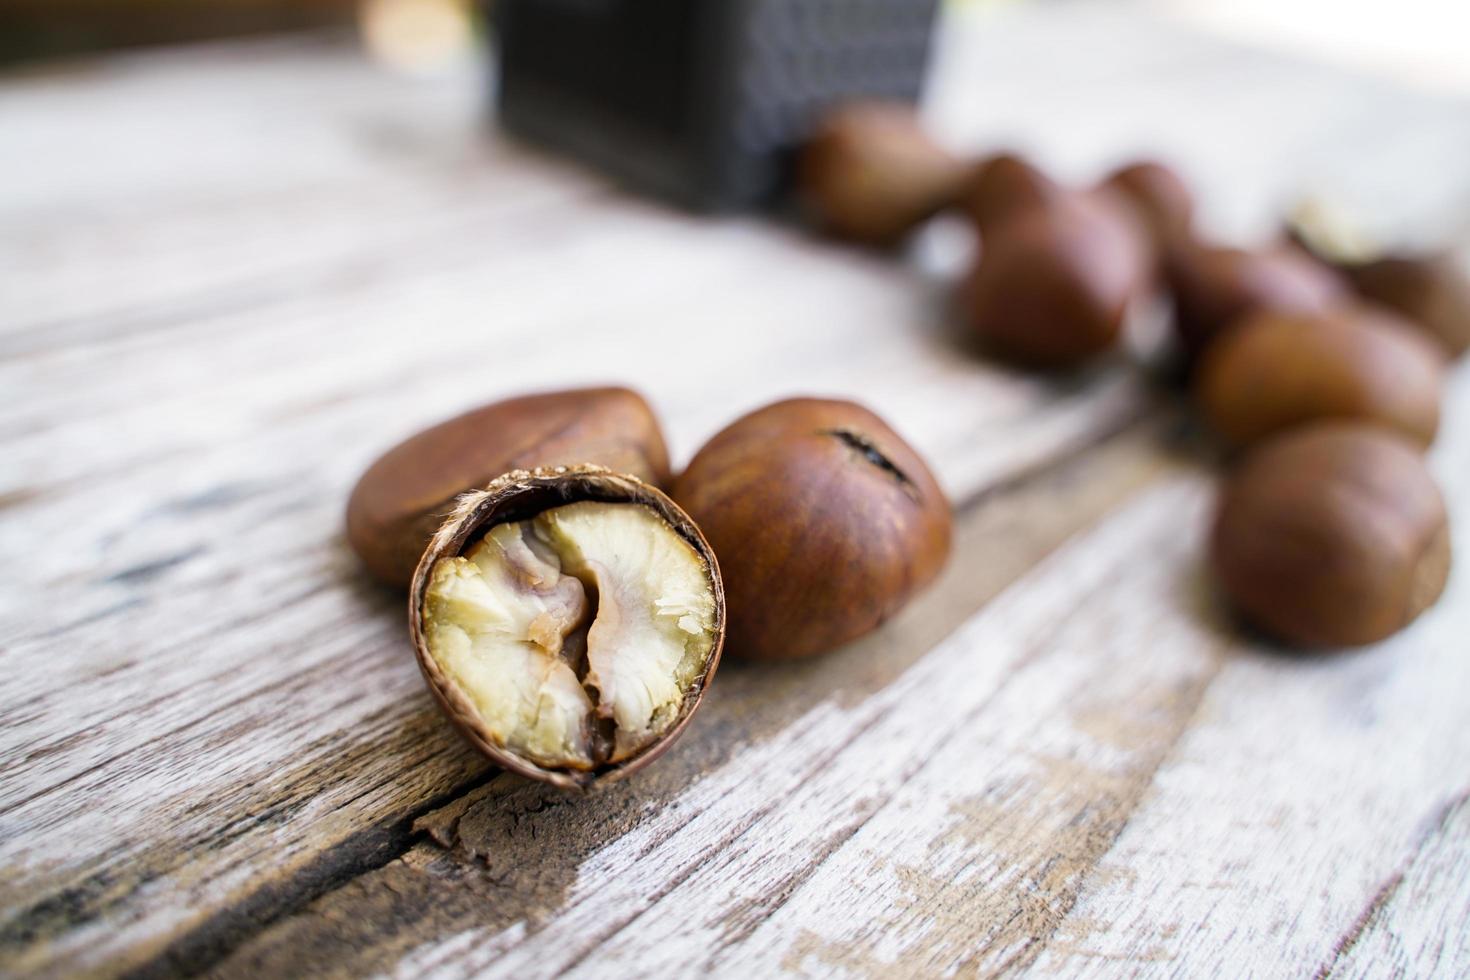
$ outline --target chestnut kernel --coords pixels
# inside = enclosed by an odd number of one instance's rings
[[[718,665],[724,632],[724,604],[720,573],[708,544],[688,516],[660,491],[633,477],[591,465],[507,472],[483,490],[465,494],[430,543],[413,577],[410,594],[410,631],[423,675],[442,709],[473,745],[501,767],[568,789],[634,772],[663,752],[688,723]]]
[[[822,118],[798,156],[796,178],[799,194],[824,228],[836,236],[879,247],[896,244],[923,222],[954,202],[969,172],[965,164],[926,134],[912,105],[877,101],[852,103],[837,108]]]
[[[1070,367],[1112,348],[1119,338],[1130,304],[1147,285],[1149,259],[1134,225],[1115,203],[1097,196],[1073,195],[1050,206],[1021,212],[984,233],[982,253],[962,292],[961,304],[973,333],[999,355],[1031,366]]]
[[[1277,638],[1302,647],[1354,646],[1376,642],[1407,626],[1438,599],[1444,588],[1452,558],[1445,503],[1416,447],[1393,433],[1370,426],[1330,423],[1291,432],[1253,451],[1225,483],[1211,538],[1211,560],[1223,590],[1248,621]]]
[[[1176,329],[1187,359],[1193,363],[1214,340],[1242,318],[1257,311],[1270,310],[1288,313],[1323,313],[1348,301],[1350,294],[1345,284],[1335,272],[1297,249],[1279,245],[1255,251],[1195,244],[1175,245],[1165,257],[1165,275],[1174,299]]]
[[[1393,315],[1366,310],[1346,309],[1330,314],[1309,315],[1266,312],[1249,318],[1219,339],[1206,353],[1196,377],[1198,401],[1210,425],[1226,440],[1237,445],[1251,444],[1282,430],[1323,419],[1348,419],[1376,423],[1395,430],[1422,447],[1431,443],[1438,429],[1442,362],[1432,344]]]
[[[346,514],[347,539],[368,570],[379,580],[397,587],[406,587],[429,539],[460,492],[481,487],[509,470],[592,463],[635,476],[657,486],[666,486],[670,475],[665,443],[654,413],[642,396],[622,387],[578,389],[522,396],[483,406],[420,432],[388,450],[366,470],[350,494]]]
[[[792,659],[818,654],[870,632],[894,614],[938,574],[948,555],[951,536],[950,506],[921,457],[875,414],[852,402],[801,398],[774,403],[738,419],[703,446],[675,482],[673,495],[705,532],[720,560],[729,606],[729,649],[735,655],[754,659]]]

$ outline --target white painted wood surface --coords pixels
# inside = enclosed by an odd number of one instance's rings
[[[340,42],[290,41],[114,59],[57,73],[0,80],[0,665],[0,969],[7,973],[288,974],[721,975],[1230,974],[1446,975],[1470,971],[1467,832],[1470,598],[1463,573],[1422,624],[1378,648],[1337,658],[1289,658],[1241,638],[1218,609],[1198,566],[1211,480],[1199,449],[1173,438],[1179,416],[1122,358],[1065,383],[1015,372],[967,354],[944,327],[945,273],[965,244],[939,228],[908,264],[852,252],[755,218],[701,220],[622,195],[590,173],[499,140],[479,126],[471,79],[409,82],[376,74]],[[342,498],[367,460],[407,432],[473,404],[522,390],[605,380],[643,388],[664,417],[677,461],[738,411],[798,390],[856,396],[880,410],[929,457],[960,508],[957,557],[940,584],[885,630],[827,658],[772,670],[729,664],[682,744],[637,780],[574,802],[486,770],[435,715],[406,647],[399,599],[363,582],[340,538]],[[1262,228],[1282,195],[1307,185],[1375,201],[1385,227],[1452,230],[1470,214],[1470,114],[1463,106],[1217,44],[1118,13],[1068,7],[950,23],[933,87],[935,124],[963,146],[1021,145],[1079,180],[1140,146],[1173,153],[1207,190],[1212,225],[1227,232]],[[1435,462],[1458,519],[1470,492],[1470,386],[1459,372]]]

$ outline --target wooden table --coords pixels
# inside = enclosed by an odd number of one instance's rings
[[[0,973],[23,974],[517,976],[1340,975],[1465,975],[1470,965],[1470,575],[1456,574],[1441,604],[1409,631],[1373,649],[1327,657],[1290,656],[1240,635],[1201,571],[1201,541],[1216,471],[1185,413],[1124,356],[1073,379],[1034,377],[969,355],[954,341],[944,305],[964,238],[942,227],[903,262],[848,250],[758,218],[697,219],[621,193],[596,176],[487,133],[473,75],[414,82],[377,73],[344,42],[317,38],[108,59],[0,82],[0,532],[5,543],[0,638]],[[605,380],[634,384],[658,406],[678,461],[737,413],[789,392],[855,395],[882,412],[931,459],[957,506],[957,550],[944,578],[882,631],[820,660],[777,667],[728,663],[681,744],[643,775],[584,799],[495,773],[456,738],[431,704],[407,647],[402,599],[364,581],[340,531],[345,491],[376,452],[429,422],[507,393]],[[1065,6],[951,21],[933,85],[935,123],[966,146],[1021,145],[1076,180],[1142,148],[1172,155],[1203,187],[1215,229],[1259,232],[1288,193],[1322,187],[1402,228],[1450,230],[1470,212],[1470,106],[1200,38],[1124,11]],[[1453,375],[1434,461],[1470,549],[1470,375]]]

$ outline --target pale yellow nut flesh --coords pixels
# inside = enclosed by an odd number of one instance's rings
[[[446,676],[473,704],[485,733],[500,746],[545,768],[591,769],[603,763],[624,761],[655,740],[677,721],[686,695],[703,674],[714,644],[715,603],[709,571],[693,547],[654,512],[641,504],[585,501],[549,509],[528,520],[497,525],[462,556],[441,559],[434,565],[423,608],[427,650]]]

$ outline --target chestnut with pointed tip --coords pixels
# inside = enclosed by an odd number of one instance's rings
[[[1142,160],[1121,167],[1105,178],[1099,186],[1100,191],[1116,194],[1131,207],[1146,229],[1157,254],[1162,255],[1170,248],[1189,239],[1193,221],[1194,205],[1193,196],[1187,184],[1177,172],[1158,161]]]
[[[798,157],[796,175],[798,193],[823,227],[839,237],[877,246],[892,246],[956,199],[968,173],[968,166],[932,139],[924,130],[913,107],[905,103],[872,101],[851,103],[835,109],[821,119]]]
[[[1038,167],[1022,157],[1012,153],[999,153],[977,164],[964,190],[962,207],[983,235],[1015,216],[1051,205],[1068,193]]]
[[[1249,314],[1261,311],[1316,314],[1326,312],[1350,300],[1349,288],[1335,272],[1294,247],[1280,246],[1251,250],[1188,243],[1174,246],[1165,257],[1165,275],[1174,299],[1176,329],[1187,359],[1194,363],[1213,340]]]
[[[1446,582],[1452,557],[1445,503],[1416,446],[1377,427],[1337,423],[1309,427],[1275,439],[1250,454],[1225,483],[1211,537],[1210,558],[1223,590],[1249,622],[1277,638],[1302,647],[1354,646],[1376,642],[1407,626],[1438,599]]]
[[[719,558],[729,606],[728,650],[739,657],[772,660],[800,658],[821,653],[870,632],[894,614],[939,573],[950,549],[951,517],[948,502],[920,456],[874,413],[848,401],[799,398],[768,405],[734,422],[703,446],[674,484],[673,496],[700,526]]]
[[[1113,347],[1120,336],[1130,304],[1141,295],[1148,282],[1149,258],[1131,218],[1115,203],[1101,196],[1074,194],[1045,206],[1019,212],[982,233],[982,254],[962,290],[961,305],[973,333],[999,355],[1029,366],[1072,367]]]
[[[430,542],[412,578],[409,609],[410,633],[422,672],[436,701],[469,742],[501,767],[563,788],[580,789],[634,772],[664,752],[687,725],[719,663],[726,612],[718,565],[705,538],[685,513],[661,491],[633,477],[592,466],[513,471],[462,497]]]
[[[368,570],[379,580],[397,587],[407,586],[426,544],[459,493],[483,486],[506,471],[556,465],[595,464],[665,487],[670,477],[667,451],[658,422],[646,400],[627,388],[607,387],[576,389],[523,396],[486,405],[419,432],[387,451],[366,470],[350,494],[346,512],[347,539]]]
[[[1442,361],[1428,340],[1393,315],[1365,309],[1346,309],[1330,314],[1307,315],[1264,312],[1249,318],[1216,341],[1204,356],[1196,376],[1198,401],[1208,422],[1222,437],[1236,445],[1252,444],[1285,429],[1324,419],[1354,419],[1395,429],[1414,443],[1425,447],[1433,441],[1439,422]]]

